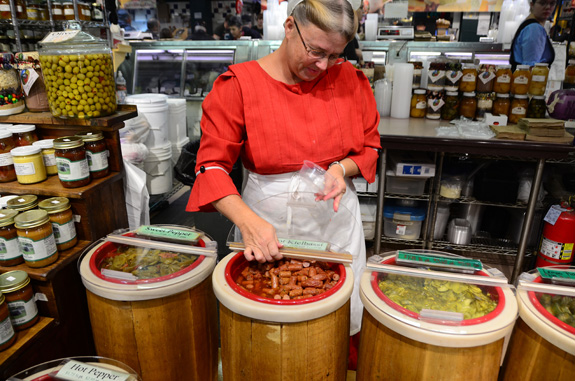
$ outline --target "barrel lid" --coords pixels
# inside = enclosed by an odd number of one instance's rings
[[[146,93],[142,94],[131,95],[126,97],[125,101],[127,104],[142,105],[151,105],[149,106],[155,105],[155,106],[159,105],[166,104],[168,99],[168,95],[151,93],[150,94]]]

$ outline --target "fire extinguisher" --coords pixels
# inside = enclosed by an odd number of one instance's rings
[[[565,202],[560,205],[553,205],[550,209],[546,216],[539,250],[536,261],[536,267],[543,267],[557,265],[568,265],[573,261],[575,253],[573,251],[575,243],[575,210],[569,203]]]

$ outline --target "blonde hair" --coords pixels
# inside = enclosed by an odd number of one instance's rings
[[[320,29],[326,32],[333,32],[340,33],[349,43],[354,37],[358,27],[358,20],[354,11],[348,0],[305,0],[295,6],[292,13],[297,22],[303,25],[313,24]]]

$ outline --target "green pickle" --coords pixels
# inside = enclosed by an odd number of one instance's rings
[[[544,118],[547,110],[546,104],[544,96],[533,96],[530,101],[528,107],[526,117],[529,118]]]
[[[537,294],[537,297],[542,306],[550,313],[558,319],[568,325],[575,327],[575,298],[573,297],[556,295],[544,294]]]

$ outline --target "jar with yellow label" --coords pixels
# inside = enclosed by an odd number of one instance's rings
[[[39,312],[35,301],[33,289],[28,275],[25,271],[19,270],[13,270],[0,275],[0,290],[3,294],[11,317],[12,325],[15,330],[20,331],[28,328],[34,325],[39,319]]]
[[[27,19],[30,20],[40,20],[40,6],[37,4],[28,4],[27,9],[26,7]]]
[[[46,170],[41,152],[41,148],[36,146],[24,146],[20,147],[16,147],[10,151],[13,158],[15,170],[19,184],[34,184],[46,180],[47,177]]]
[[[427,104],[426,90],[422,89],[416,89],[413,94],[411,100],[410,116],[414,118],[421,118],[425,117],[426,112]]]
[[[90,174],[86,151],[82,138],[74,136],[58,138],[53,141],[55,151],[55,155],[58,168],[58,174],[61,184],[66,188],[74,188],[84,186],[90,183]]]
[[[76,232],[74,219],[69,200],[64,197],[54,197],[42,201],[38,205],[39,208],[47,211],[52,225],[58,251],[64,251],[74,246],[78,241]]]
[[[494,82],[493,91],[497,93],[509,93],[511,88],[511,83],[512,73],[510,65],[497,65],[495,84]]]
[[[517,124],[520,119],[526,117],[527,110],[528,106],[528,99],[527,95],[515,95],[511,103],[511,109],[509,117],[509,123],[513,124]]]
[[[6,350],[15,342],[16,338],[15,332],[10,319],[10,315],[4,295],[0,291],[0,351]]]
[[[6,204],[7,208],[18,212],[22,212],[36,208],[38,204],[38,199],[36,195],[30,195],[19,195],[15,197],[8,200]]]
[[[458,92],[454,91],[455,92],[447,91],[446,96],[445,103],[441,110],[441,119],[448,120],[453,120],[459,116],[459,108],[460,102]]]
[[[57,261],[58,257],[58,253],[55,239],[51,223],[47,211],[40,209],[36,209],[21,213],[14,219],[20,245],[25,262],[29,267],[38,268],[47,266]]]
[[[527,94],[529,88],[529,84],[531,77],[530,67],[527,65],[518,65],[514,73],[513,73],[511,89],[511,93],[515,95],[522,95]]]
[[[529,87],[529,94],[536,96],[541,96],[545,94],[549,73],[549,69],[548,64],[544,63],[536,63],[532,70],[531,75],[531,81]]]
[[[511,103],[510,99],[509,98],[509,94],[497,94],[497,97],[493,103],[492,114],[496,116],[503,115],[504,115],[508,116]]]
[[[40,147],[42,151],[41,151],[47,175],[57,175],[58,171],[55,156],[55,150],[53,146],[53,139],[45,139],[33,143],[33,146]]]
[[[77,134],[78,137],[82,138],[85,147],[91,178],[96,179],[104,177],[109,174],[109,166],[108,159],[109,153],[102,132],[97,131],[87,132],[88,133]]]
[[[463,75],[460,82],[459,90],[463,92],[470,92],[475,91],[476,87],[477,73],[477,66],[472,64],[464,64],[462,72]]]
[[[0,210],[0,246],[3,250],[0,250],[0,266],[14,266],[23,262],[23,258],[19,246],[16,229],[14,226],[14,218],[18,213],[17,211],[10,209]]]
[[[465,92],[460,102],[459,115],[472,120],[476,117],[475,116],[477,108],[477,100],[474,92]]]

